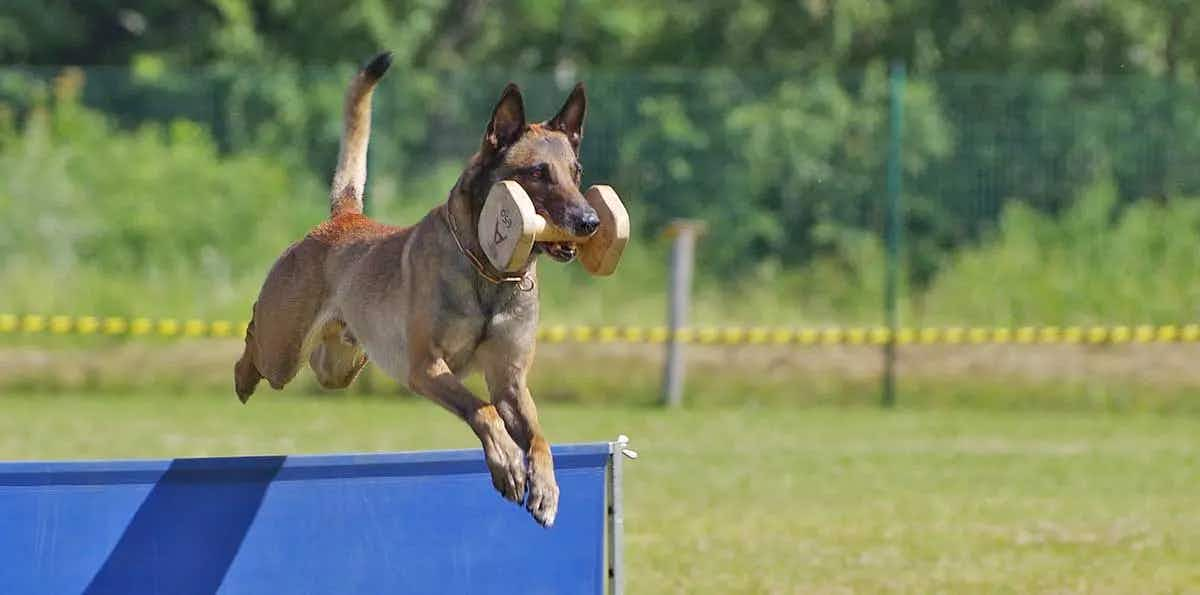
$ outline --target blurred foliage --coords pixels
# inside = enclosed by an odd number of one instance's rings
[[[552,70],[566,65],[594,70],[636,67],[829,68],[862,69],[884,57],[903,59],[923,72],[946,70],[1040,72],[1049,70],[1090,74],[1138,73],[1195,80],[1200,56],[1200,11],[1190,0],[1030,1],[904,0],[886,3],[873,0],[748,0],[736,3],[714,0],[646,3],[629,0],[210,0],[202,3],[187,0],[56,2],[8,0],[0,16],[0,59],[7,63],[126,65],[146,56],[160,59],[174,67],[219,64],[245,65],[326,64],[356,61],[384,46],[397,51],[400,63],[430,70],[488,66],[506,70]]]
[[[1020,202],[1008,203],[993,241],[951,255],[937,280],[919,302],[929,313],[918,318],[933,321],[1047,321],[1058,324],[1083,324],[1095,322],[1094,313],[1103,311],[1114,320],[1165,323],[1195,315],[1195,304],[1200,303],[1200,286],[1197,282],[1197,240],[1200,236],[1200,200],[1178,198],[1165,204],[1145,199],[1118,211],[1117,187],[1110,179],[1101,178],[1085,191],[1058,217],[1051,217]],[[1005,291],[981,290],[997,286]]]
[[[914,311],[956,312],[935,296],[979,254],[1008,250],[1014,227],[1066,225],[1100,179],[1111,186],[1113,221],[1173,210],[1176,196],[1200,195],[1200,98],[1200,5],[1183,0],[997,2],[832,0],[659,3],[586,0],[230,0],[149,2],[6,0],[0,14],[0,174],[3,180],[0,265],[8,272],[46,267],[112,280],[112,293],[120,293],[119,274],[149,275],[167,293],[165,271],[202,267],[243,302],[255,283],[221,271],[248,267],[253,280],[283,245],[323,213],[323,187],[336,153],[342,92],[356,64],[384,47],[396,53],[395,67],[378,93],[368,208],[386,219],[410,221],[444,197],[463,161],[477,146],[488,109],[506,80],[521,82],[532,117],[550,115],[576,78],[588,82],[591,101],[584,155],[586,182],[614,183],[633,210],[639,238],[653,238],[672,217],[708,219],[711,232],[701,244],[700,289],[713,299],[700,314],[756,313],[805,292],[799,317],[874,320],[878,300],[889,61],[904,61],[911,75],[905,92],[906,264]],[[617,315],[616,305],[580,306],[581,291],[602,291],[613,301],[634,300],[638,319],[652,302],[631,297],[659,277],[661,265],[631,262],[623,272],[637,283],[599,288],[573,271],[556,279],[563,304],[600,317]],[[86,64],[86,82],[73,86],[81,106],[60,97],[63,64]],[[731,278],[779,297],[758,299],[727,287]],[[995,287],[996,268],[978,265],[973,282]],[[638,255],[658,257],[662,246],[648,241]],[[1012,308],[1012,316],[1033,316],[1027,308]],[[200,303],[177,296],[162,302]]]
[[[249,153],[221,156],[207,131],[193,122],[177,119],[166,125],[146,124],[128,132],[118,132],[105,116],[78,104],[83,78],[79,70],[68,70],[55,81],[48,98],[33,105],[17,127],[8,115],[0,127],[0,214],[0,268],[8,290],[7,307],[37,312],[59,300],[79,300],[81,294],[100,311],[123,311],[132,303],[179,302],[178,292],[200,292],[215,304],[235,301],[247,309],[245,287],[235,287],[250,266],[259,275],[264,254],[274,255],[325,213],[325,205],[307,198],[323,194],[311,176],[300,176],[268,158]],[[197,294],[188,302],[203,302]]]

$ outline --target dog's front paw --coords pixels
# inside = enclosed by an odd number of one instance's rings
[[[492,477],[492,481],[494,486],[504,498],[518,504],[524,501],[526,489],[526,474],[524,453],[516,443],[505,432],[499,432],[496,437],[489,441],[484,447],[486,462]]]
[[[548,447],[542,449],[532,449],[530,454],[529,493],[526,502],[526,508],[538,523],[548,528],[553,525],[557,513],[559,497],[559,491],[554,474],[552,460]]]

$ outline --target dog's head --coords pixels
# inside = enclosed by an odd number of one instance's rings
[[[528,194],[536,210],[548,223],[580,239],[586,238],[595,232],[599,224],[598,214],[586,201],[579,189],[582,169],[579,159],[579,151],[586,112],[586,95],[582,83],[576,85],[558,114],[549,120],[539,123],[526,123],[522,94],[515,84],[510,83],[504,89],[494,109],[483,139],[480,155],[488,188],[497,181],[510,180],[518,182]],[[575,257],[576,245],[568,242],[538,242],[534,248],[566,263]]]

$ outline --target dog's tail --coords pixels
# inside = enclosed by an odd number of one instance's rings
[[[362,213],[364,188],[366,180],[367,152],[370,133],[371,115],[371,100],[374,88],[392,64],[392,52],[384,52],[372,58],[353,79],[346,94],[344,113],[344,127],[337,166],[333,179],[330,196],[331,216],[343,213]]]

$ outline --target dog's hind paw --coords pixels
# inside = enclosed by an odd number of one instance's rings
[[[235,391],[240,401],[245,404],[253,393],[258,383],[262,379],[261,375],[245,357],[237,362],[234,369]]]

